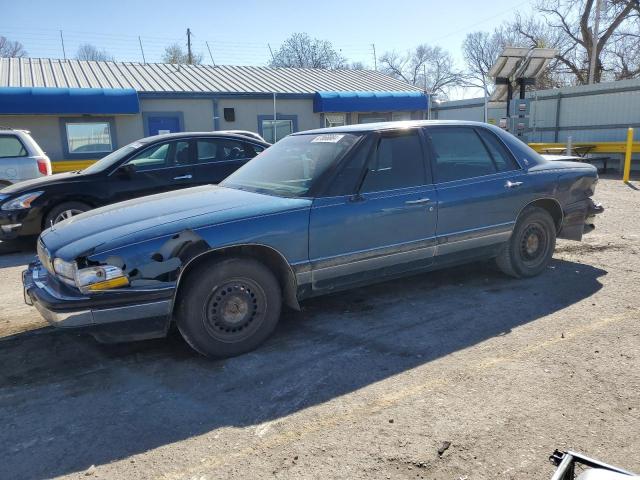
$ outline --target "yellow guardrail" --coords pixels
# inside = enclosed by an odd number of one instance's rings
[[[624,142],[573,142],[572,147],[589,146],[593,146],[593,149],[589,149],[589,153],[626,153],[627,147],[627,142],[623,141]],[[529,143],[529,146],[540,153],[545,153],[546,150],[556,148],[566,148],[566,143]],[[640,153],[640,142],[632,142],[632,153]]]
[[[66,160],[62,161],[51,161],[52,169],[52,173],[59,173],[72,171],[79,170],[86,168],[96,162],[98,160]]]

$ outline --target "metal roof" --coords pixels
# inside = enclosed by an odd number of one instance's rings
[[[235,93],[242,94],[265,93],[312,94],[317,91],[415,91],[421,89],[379,72],[366,70],[332,70],[297,68],[278,68],[243,66],[178,65],[174,64],[98,61],[89,61],[29,58],[0,58],[0,87],[49,87],[72,88],[131,88],[144,93]]]

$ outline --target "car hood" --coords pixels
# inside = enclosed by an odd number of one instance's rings
[[[149,196],[109,205],[79,215],[53,226],[42,233],[41,237],[51,255],[70,260],[82,255],[87,255],[110,249],[114,247],[142,241],[191,229],[297,209],[310,207],[312,200],[304,199],[285,198],[211,185],[207,185]]]
[[[35,191],[62,182],[66,182],[70,180],[79,180],[84,178],[84,175],[80,172],[65,172],[23,181],[6,187],[0,190],[0,194],[10,196]]]

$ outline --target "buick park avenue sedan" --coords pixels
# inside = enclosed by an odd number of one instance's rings
[[[376,281],[480,259],[494,259],[501,270],[512,277],[529,277],[542,273],[553,255],[556,237],[578,240],[593,227],[593,217],[603,209],[591,200],[598,177],[594,166],[569,162],[548,162],[516,138],[490,125],[470,122],[413,121],[347,126],[292,134],[254,158],[217,186],[201,186],[110,205],[70,218],[44,231],[38,241],[38,260],[23,273],[25,297],[54,326],[86,329],[102,342],[164,336],[173,321],[192,348],[207,356],[233,356],[254,349],[274,331],[283,304],[296,309],[305,298]]]

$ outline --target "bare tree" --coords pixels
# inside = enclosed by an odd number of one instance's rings
[[[269,66],[274,67],[286,67],[309,68],[332,69],[347,68],[347,61],[333,46],[330,41],[312,38],[307,33],[294,33],[288,38],[274,54]]]
[[[487,32],[474,32],[467,35],[462,45],[463,55],[467,69],[464,78],[465,86],[476,87],[481,88],[489,94],[492,89],[491,79],[488,76],[489,71],[497,59],[504,47],[506,42],[505,38],[501,31],[497,29],[491,34]]]
[[[396,51],[386,52],[380,59],[380,70],[396,78],[401,79],[413,85],[418,86],[433,94],[437,94],[446,97],[450,89],[461,84],[463,78],[462,73],[455,68],[450,54],[439,47],[433,47],[423,44],[403,54]]]
[[[96,46],[86,43],[79,46],[76,55],[76,60],[99,61],[113,61],[114,57],[106,52],[105,50],[99,50]]]
[[[620,49],[615,49],[615,42],[633,42],[634,34],[637,38],[638,31],[637,20],[640,10],[640,0],[603,0],[596,48],[593,52],[594,32],[592,26],[595,13],[595,0],[541,0],[536,8],[544,15],[547,25],[564,35],[564,48],[556,58],[575,78],[576,84],[587,84],[592,56],[596,56],[596,66],[594,74],[595,83],[608,73],[614,78],[618,77],[617,69],[623,69],[630,64],[629,55]],[[628,75],[632,73],[633,68],[623,74]],[[528,33],[525,26],[522,33]],[[632,50],[631,55],[636,54]]]
[[[21,43],[17,41],[12,41],[7,38],[3,36],[0,36],[0,57],[11,58],[16,58],[25,57],[28,55],[26,51]]]
[[[363,63],[364,62],[358,61],[354,61],[344,66],[346,67],[343,68],[354,70],[367,70],[370,68]]]
[[[183,48],[180,44],[176,43],[166,47],[164,52],[162,56],[162,60],[164,63],[179,64],[189,64],[189,57],[187,52]],[[192,54],[191,64],[201,64],[203,56],[199,53],[200,54]]]

